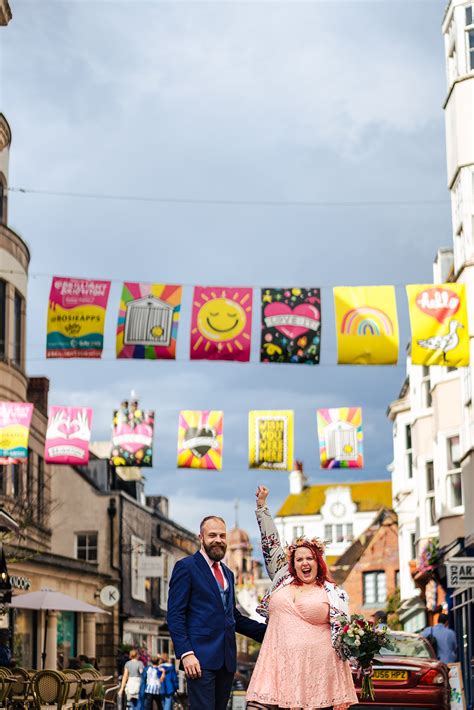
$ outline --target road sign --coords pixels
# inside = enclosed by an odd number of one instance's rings
[[[466,558],[452,558],[446,562],[447,576],[447,587],[455,588],[467,586],[474,586],[474,557]]]
[[[120,598],[120,593],[118,588],[112,585],[108,585],[103,587],[100,593],[100,600],[103,605],[107,607],[111,607],[115,606],[118,602]]]

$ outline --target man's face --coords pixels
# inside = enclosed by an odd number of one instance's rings
[[[215,519],[210,519],[205,523],[200,536],[202,546],[209,558],[214,561],[219,561],[223,559],[226,553],[227,545],[226,525],[222,521]]]

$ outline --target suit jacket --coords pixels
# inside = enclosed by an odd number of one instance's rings
[[[194,652],[203,669],[218,670],[224,666],[230,672],[236,672],[236,648],[235,633],[237,632],[261,642],[267,626],[257,622],[241,614],[235,604],[234,576],[231,570],[222,563],[221,566],[228,583],[229,601],[225,609],[214,574],[202,554],[198,553],[178,561],[174,567],[170,583],[168,605],[167,622],[177,658],[190,651]]]

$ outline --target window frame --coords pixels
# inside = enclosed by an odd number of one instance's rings
[[[422,407],[429,410],[432,406],[431,376],[430,367],[422,364],[421,369],[422,367],[421,373],[422,373],[420,390],[421,394],[421,399]]]
[[[21,293],[15,289],[14,296],[13,325],[13,331],[12,338],[13,348],[12,359],[13,363],[19,367],[22,367],[24,350],[23,345],[24,304],[24,299]]]
[[[467,62],[467,73],[474,72],[474,5],[465,6],[465,30]],[[469,23],[468,13],[470,13],[470,21]],[[471,45],[471,37],[473,38]]]
[[[413,454],[412,429],[412,424],[405,424],[405,468],[406,474],[408,479],[413,479]]]
[[[98,539],[99,531],[92,531],[75,531],[75,558],[79,560],[87,562],[91,564],[98,564]],[[86,545],[79,545],[79,537],[86,537]],[[95,559],[90,559],[88,554],[91,549],[95,550]],[[86,553],[86,557],[79,557],[79,548],[84,549]],[[91,544],[89,538],[95,538],[95,544]]]
[[[369,570],[363,573],[363,605],[367,607],[373,607],[373,606],[386,603],[387,599],[387,583],[386,572],[383,570]],[[369,578],[373,578],[375,581],[374,587],[375,595],[373,600],[367,599],[367,585],[366,583]],[[384,582],[385,595],[383,599],[379,596],[380,587],[379,580],[383,578]]]
[[[426,496],[426,505],[427,521],[428,527],[435,527],[437,524],[435,495],[435,477],[434,462],[428,459],[425,463],[425,474]],[[431,466],[431,476],[428,472]],[[431,482],[431,487],[429,487]]]
[[[447,494],[446,498],[450,509],[454,511],[462,508],[464,504],[464,499],[462,489],[462,468],[459,461],[453,460],[451,446],[450,442],[454,439],[458,439],[459,456],[461,452],[460,447],[461,446],[459,433],[446,437],[446,478]],[[456,489],[452,482],[454,478],[459,478],[460,502],[455,502],[453,496],[453,491]]]
[[[7,318],[8,314],[7,301],[7,283],[4,279],[0,279],[0,360],[6,360],[7,356]]]

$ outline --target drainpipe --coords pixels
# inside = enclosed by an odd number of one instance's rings
[[[110,499],[107,511],[109,518],[110,544],[109,550],[110,560],[110,567],[114,570],[118,572],[119,578],[119,638],[121,644],[123,636],[123,590],[122,559],[122,515],[123,509],[121,496],[119,500],[120,509],[119,514],[119,528],[118,551],[118,557],[119,561],[118,565],[115,564],[114,557],[115,538],[114,533],[114,521],[117,514],[117,507],[115,498]]]

